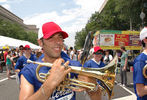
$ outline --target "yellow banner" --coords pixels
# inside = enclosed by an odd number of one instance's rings
[[[102,49],[107,50],[105,49],[116,50],[120,50],[120,46],[100,46]],[[125,46],[126,50],[142,50],[142,46]]]
[[[141,33],[138,31],[122,31],[122,34],[135,35],[139,35]]]

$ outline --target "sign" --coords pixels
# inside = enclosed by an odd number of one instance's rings
[[[123,34],[115,34],[115,46],[128,46],[129,42],[129,35]]]
[[[103,46],[114,46],[114,34],[100,34],[100,45]]]
[[[120,46],[99,46],[103,49],[106,50],[110,49],[111,50],[120,50]],[[142,46],[125,46],[126,50],[141,50],[142,48]]]
[[[129,46],[141,46],[141,42],[139,38],[139,35],[129,35]]]
[[[97,31],[94,36],[94,38],[93,45],[95,46],[99,46],[103,49],[109,49],[116,50],[120,50],[120,46],[125,46],[126,48],[126,50],[140,50],[142,49],[141,42],[139,38],[139,33],[141,32],[137,31],[123,31],[107,30],[99,30],[101,31]]]
[[[143,12],[141,12],[140,17],[142,20],[145,18],[145,13]]]

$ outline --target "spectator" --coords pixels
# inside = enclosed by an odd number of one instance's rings
[[[4,58],[3,49],[0,54],[0,73],[4,72],[3,71],[3,65],[5,65]]]
[[[121,46],[120,49],[122,52],[122,54],[120,58],[121,59],[120,66],[120,71],[121,81],[121,85],[126,86],[127,84],[127,67],[128,59],[128,55],[126,51],[124,46]]]
[[[103,50],[98,46],[94,47],[93,58],[94,56],[94,58],[87,61],[84,65],[84,67],[95,68],[100,68],[105,66],[105,65],[101,60],[103,56]]]
[[[15,67],[15,72],[20,73],[23,67],[27,64],[27,60],[29,59],[33,61],[37,60],[36,56],[31,53],[31,49],[29,45],[25,45],[23,53],[24,51],[24,53],[17,61]]]
[[[4,59],[6,65],[6,59],[9,49],[9,47],[6,47],[5,50],[4,55]]]
[[[72,50],[75,52],[72,54],[72,60],[77,61],[78,61],[78,53],[76,49]]]
[[[7,75],[8,79],[12,78],[10,77],[10,73],[12,66],[12,60],[11,55],[11,51],[9,51],[7,52],[6,61],[6,65]]]
[[[109,50],[106,50],[105,53],[104,59],[103,60],[105,61],[103,61],[105,64],[106,65],[110,63],[113,59],[112,55],[110,53],[109,55]]]
[[[81,49],[80,51],[79,49],[78,57],[78,61],[80,61],[82,53],[83,53],[83,49]]]
[[[23,56],[24,50],[24,49],[23,45],[20,45],[19,48],[19,57]]]
[[[99,46],[96,46],[94,47],[94,51],[93,51],[93,58],[87,61],[87,62],[86,61],[84,65],[85,68],[101,68],[104,67],[106,65],[104,64],[101,59],[102,59],[103,56],[103,50]],[[102,100],[108,100],[108,95],[102,96],[103,97]],[[98,84],[100,85],[103,86],[100,81],[97,81]],[[88,96],[86,95],[86,96]],[[103,87],[104,88],[104,87]],[[103,92],[102,92],[103,93]],[[105,94],[105,93],[104,93]],[[88,97],[87,98],[88,98]]]
[[[39,49],[36,53],[37,60],[43,53],[43,49]]]
[[[70,47],[69,50],[69,55],[70,59],[73,59],[74,51],[73,52],[73,47]]]

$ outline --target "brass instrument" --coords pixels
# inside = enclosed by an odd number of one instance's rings
[[[143,74],[146,79],[147,77],[147,73],[146,75],[147,68],[147,64],[146,64],[143,69]]]
[[[72,66],[68,66],[71,68],[71,72],[74,73],[78,73],[76,74],[83,75],[89,77],[95,78],[101,82],[102,84],[102,86],[106,91],[108,93],[109,99],[111,99],[113,92],[114,83],[115,79],[116,72],[117,62],[118,57],[116,55],[114,58],[109,64],[102,68],[87,68]],[[80,87],[78,88],[82,87],[87,88],[91,90],[95,90],[96,88],[96,84],[80,81],[76,79],[74,79],[66,78],[61,84],[58,88],[61,90],[64,88],[75,89],[73,88]],[[49,70],[48,73],[39,73],[40,68],[44,66],[49,67],[53,66],[52,65],[51,63],[44,63],[36,62],[28,60],[27,62],[30,63],[38,64],[38,66],[36,70],[36,75],[37,79],[41,82],[44,82],[47,78],[49,75]],[[77,87],[72,87],[75,86]]]

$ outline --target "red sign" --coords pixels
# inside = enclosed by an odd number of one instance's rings
[[[128,46],[129,44],[129,35],[123,34],[115,34],[115,46]]]

